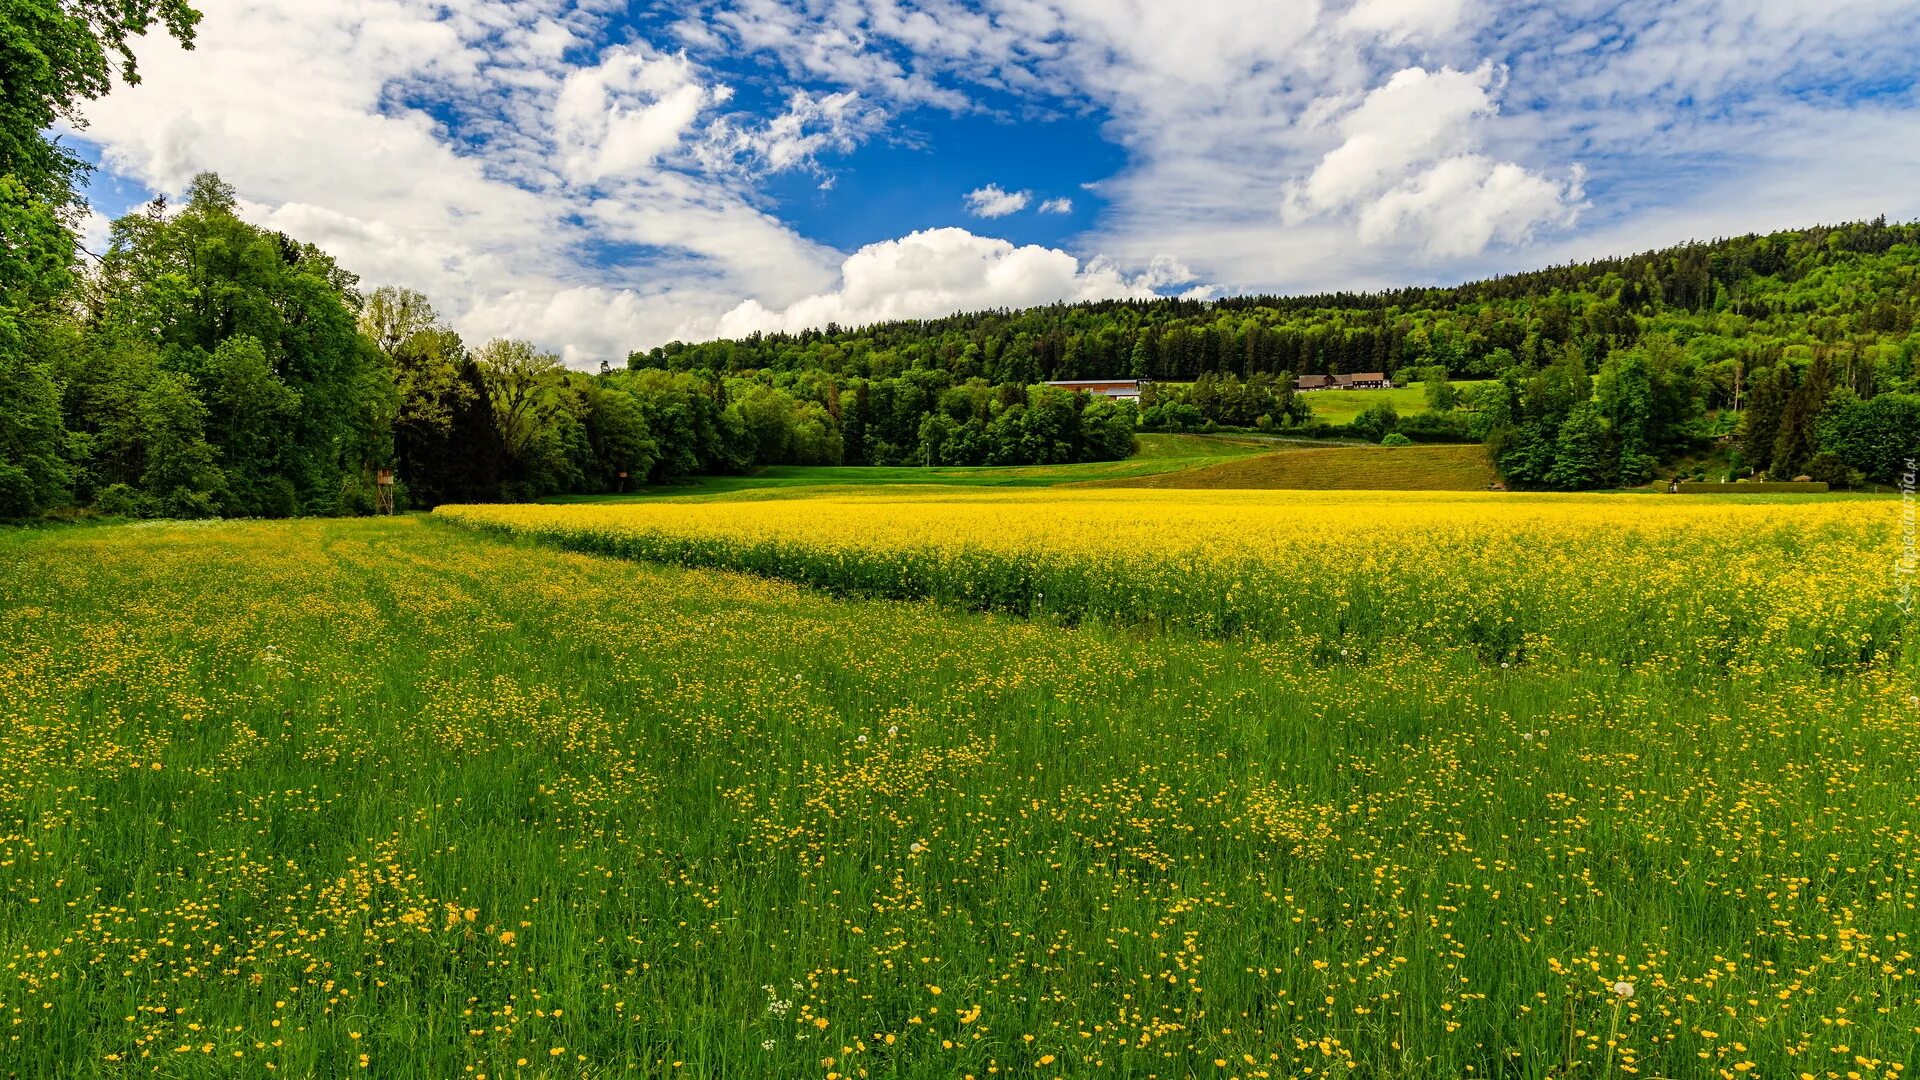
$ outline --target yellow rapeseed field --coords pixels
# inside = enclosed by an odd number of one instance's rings
[[[626,505],[446,507],[442,520],[597,551],[681,564],[746,570],[854,594],[946,600],[981,609],[1186,627],[1212,634],[1247,632],[1327,657],[1362,659],[1411,648],[1468,649],[1492,663],[1621,664],[1697,670],[1757,670],[1806,664],[1829,669],[1884,661],[1899,650],[1906,621],[1897,606],[1898,508],[1889,502],[1777,502],[1618,496],[1246,491],[1201,492],[1057,490],[852,493],[797,499],[678,500]]]

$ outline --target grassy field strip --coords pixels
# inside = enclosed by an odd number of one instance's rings
[[[1429,412],[1424,383],[1415,382],[1385,390],[1317,390],[1301,393],[1300,399],[1309,404],[1316,419],[1335,424],[1349,423],[1367,408],[1384,404],[1390,406],[1402,416]],[[1463,390],[1483,385],[1490,380],[1460,380],[1453,383],[1456,388]]]
[[[1883,667],[1832,679],[1782,654],[1736,680],[1607,667],[1491,669],[1468,657],[1313,666],[1280,645],[1075,630],[899,603],[847,602],[752,576],[683,571],[502,542],[408,520],[99,528],[0,535],[0,1033],[0,1072],[13,1076],[744,1077],[1515,1077],[1894,1076],[1920,1062],[1914,950],[1920,751],[1909,678]],[[1610,604],[1606,546],[1561,553],[1593,605]],[[1804,568],[1808,558],[1763,533],[1756,550]],[[1813,588],[1803,603],[1855,603]]]
[[[807,491],[818,487],[921,486],[1042,487],[1093,480],[1140,477],[1194,469],[1270,451],[1277,440],[1261,437],[1143,434],[1136,437],[1137,453],[1122,461],[1060,465],[947,467],[885,466],[770,466],[745,475],[702,477],[691,483],[643,488],[629,495],[554,496],[540,501],[551,505],[596,504],[648,501],[662,497],[729,495],[750,491]]]
[[[1391,448],[1352,446],[1292,449],[1162,474],[1089,481],[1084,486],[1197,489],[1257,489],[1405,491],[1485,491],[1500,479],[1483,445],[1438,445]]]
[[[1216,636],[1256,635],[1322,661],[1379,659],[1423,651],[1466,652],[1487,663],[1611,664],[1718,673],[1788,666],[1834,670],[1898,658],[1908,641],[1892,567],[1898,541],[1897,506],[1883,502],[1780,503],[1625,500],[1619,497],[1253,492],[1112,491],[1077,489],[1040,492],[823,493],[805,500],[711,501],[591,507],[443,507],[437,520],[571,548],[671,564],[743,570],[852,595],[937,600],[970,608],[1065,620],[1176,627]]]

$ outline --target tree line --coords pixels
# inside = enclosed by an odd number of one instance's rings
[[[1208,302],[1173,299],[1098,302],[662,346],[631,357],[632,364],[693,370],[818,371],[868,379],[924,369],[986,379],[1143,378],[1163,385],[1142,398],[1141,426],[1148,430],[1202,430],[1208,425],[1290,429],[1312,434],[1486,441],[1510,486],[1572,490],[1642,483],[1680,461],[1714,458],[1718,447],[1733,446],[1728,473],[1784,478],[1815,474],[1836,484],[1895,482],[1901,464],[1920,444],[1920,224],[1874,221],[1735,237],[1440,288],[1295,297],[1247,296]],[[1293,377],[1375,371],[1444,388],[1426,412],[1402,417],[1384,403],[1332,432],[1280,404]],[[1249,413],[1239,402],[1256,385],[1274,397]],[[1205,381],[1229,393],[1194,392]]]
[[[71,504],[115,514],[180,517],[363,513],[375,507],[378,474],[390,470],[400,506],[618,491],[693,475],[739,472],[775,464],[1049,464],[1124,457],[1132,451],[1132,408],[1044,386],[995,385],[927,371],[889,379],[843,379],[818,373],[693,373],[650,369],[578,373],[525,341],[495,340],[470,348],[419,293],[386,286],[361,295],[357,279],[317,247],[242,221],[232,188],[210,173],[195,178],[178,208],[159,202],[114,223],[109,251],[55,302],[30,313],[0,404],[14,427],[0,469],[0,514],[19,516]]]

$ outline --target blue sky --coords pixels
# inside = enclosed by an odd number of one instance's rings
[[[670,340],[1112,296],[1316,291],[1446,281],[1732,233],[1859,217],[1920,215],[1920,27],[1907,0],[1323,0],[702,0],[649,4],[582,0],[201,0],[206,19],[193,53],[152,41],[143,53],[145,80],[96,104],[80,143],[100,160],[93,227],[211,168],[235,184],[248,217],[328,247],[367,282],[420,288],[467,337],[527,337],[583,365]]]

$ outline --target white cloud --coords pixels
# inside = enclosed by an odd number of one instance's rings
[[[1495,242],[1519,244],[1543,226],[1570,224],[1578,214],[1579,174],[1566,184],[1557,183],[1514,164],[1471,154],[1443,159],[1422,174],[1382,194],[1359,214],[1359,235],[1364,241],[1377,243],[1418,236],[1421,248],[1427,254],[1445,257],[1475,255]]]
[[[1326,154],[1293,194],[1303,213],[1342,209],[1401,182],[1414,168],[1428,164],[1469,141],[1471,122],[1497,111],[1487,85],[1493,76],[1490,64],[1471,74],[1445,69],[1433,74],[1415,66],[1395,73],[1384,85],[1372,91],[1335,123],[1343,142]]]
[[[1791,189],[1817,207],[1838,204],[1804,176],[1837,177],[1847,190],[1878,191],[1887,213],[1920,215],[1920,142],[1889,145],[1863,133],[1920,117],[1911,60],[1920,38],[1909,0],[1576,0],[1548,5],[1509,0],[1228,0],[1184,5],[1145,0],[852,0],[807,4],[735,0],[710,22],[727,48],[764,52],[830,81],[838,69],[879,97],[892,85],[941,85],[987,102],[986,91],[1099,111],[1129,164],[1093,187],[1103,204],[1095,230],[1076,242],[1138,265],[1159,251],[1181,251],[1205,277],[1241,289],[1365,287],[1528,267],[1545,251],[1582,250],[1581,235],[1647,235],[1631,222],[1667,221],[1666,242],[1713,231],[1689,221],[1803,222],[1776,194]],[[1346,133],[1340,122],[1407,70],[1425,75],[1394,96],[1409,116],[1398,143],[1360,136],[1393,128],[1392,117],[1360,114]],[[1465,199],[1456,218],[1437,205],[1440,197]]]
[[[1684,238],[1877,213],[1920,216],[1920,96],[1911,79],[1920,33],[1908,0],[1699,0],[1210,0],[716,0],[683,3],[637,32],[615,24],[629,6],[612,0],[204,0],[200,47],[189,55],[156,38],[142,44],[144,85],[122,89],[88,109],[108,170],[172,194],[199,168],[217,168],[240,189],[248,217],[323,244],[368,281],[424,288],[469,336],[527,335],[584,363],[676,337],[822,317],[844,321],[1149,290],[1366,288],[1509,269]],[[1097,115],[1127,164],[1087,187],[1099,201],[1093,229],[1058,252],[943,230],[875,244],[849,256],[799,236],[756,186],[771,174],[810,172],[832,185],[831,158],[879,138],[913,139],[951,112],[1020,118],[1047,112]],[[1028,209],[1035,196],[987,185],[979,209],[1005,215]],[[755,90],[751,112],[728,89],[729,78]],[[1051,197],[1037,211],[1069,212],[1070,200]]]
[[[1031,198],[1030,192],[1024,191],[1009,192],[1002,189],[996,184],[990,184],[965,194],[964,201],[969,212],[978,217],[993,219],[1009,216],[1026,208]]]
[[[1582,193],[1577,165],[1567,181],[1556,181],[1512,162],[1499,162],[1473,150],[1478,142],[1477,124],[1497,113],[1491,64],[1472,72],[1410,68],[1398,72],[1334,123],[1343,141],[1324,156],[1309,175],[1289,189],[1282,215],[1294,224],[1318,214],[1357,210],[1358,238],[1367,243],[1411,242],[1425,255],[1445,257],[1474,256],[1494,243],[1519,243],[1543,226],[1571,224],[1579,212]]]
[[[743,163],[748,169],[772,173],[815,166],[816,157],[827,151],[850,151],[882,128],[889,113],[864,101],[855,90],[821,95],[796,89],[790,96],[786,111],[761,123],[735,118],[723,118],[711,126],[698,153],[709,167],[720,168]]]
[[[466,0],[443,9],[424,0],[344,0],[331,4],[206,0],[198,47],[189,54],[155,38],[142,49],[142,85],[120,88],[90,108],[86,138],[100,145],[109,171],[176,194],[197,169],[217,169],[240,190],[246,217],[322,245],[370,284],[397,283],[423,289],[470,339],[507,335],[531,338],[584,365],[665,340],[689,320],[711,320],[749,295],[782,304],[830,285],[841,255],[796,235],[735,186],[685,168],[724,94],[684,58],[617,46],[578,70],[563,57],[596,34],[595,16],[554,0]],[[412,97],[438,102],[453,121],[395,103],[400,86]],[[782,129],[770,128],[761,147],[775,154]]]
[[[1040,214],[1050,214],[1063,215],[1073,213],[1073,203],[1071,199],[1066,197],[1056,197],[1042,202],[1037,209]]]
[[[564,172],[571,181],[588,183],[639,174],[648,170],[662,157],[678,150],[704,109],[727,99],[730,90],[704,85],[685,56],[657,57],[623,45],[609,50],[597,67],[572,71],[565,76],[553,109],[553,126]]]
[[[1007,241],[980,237],[959,228],[944,228],[912,233],[904,238],[866,246],[844,260],[838,287],[775,310],[749,300],[728,313],[713,327],[720,337],[738,336],[757,331],[794,331],[834,323],[853,327],[891,319],[935,318],[966,310],[1040,305],[1054,302],[1153,296],[1156,285],[1189,281],[1192,275],[1171,258],[1159,261],[1145,274],[1130,278],[1108,263],[1097,259],[1084,264],[1066,252],[1037,246],[1016,247]]]
[[[95,255],[104,255],[108,249],[112,225],[111,219],[89,206],[77,230],[80,247],[85,251]]]
[[[1462,24],[1468,0],[1358,0],[1335,24],[1340,30],[1365,38],[1376,38],[1395,45],[1410,38],[1432,38],[1450,34]]]

